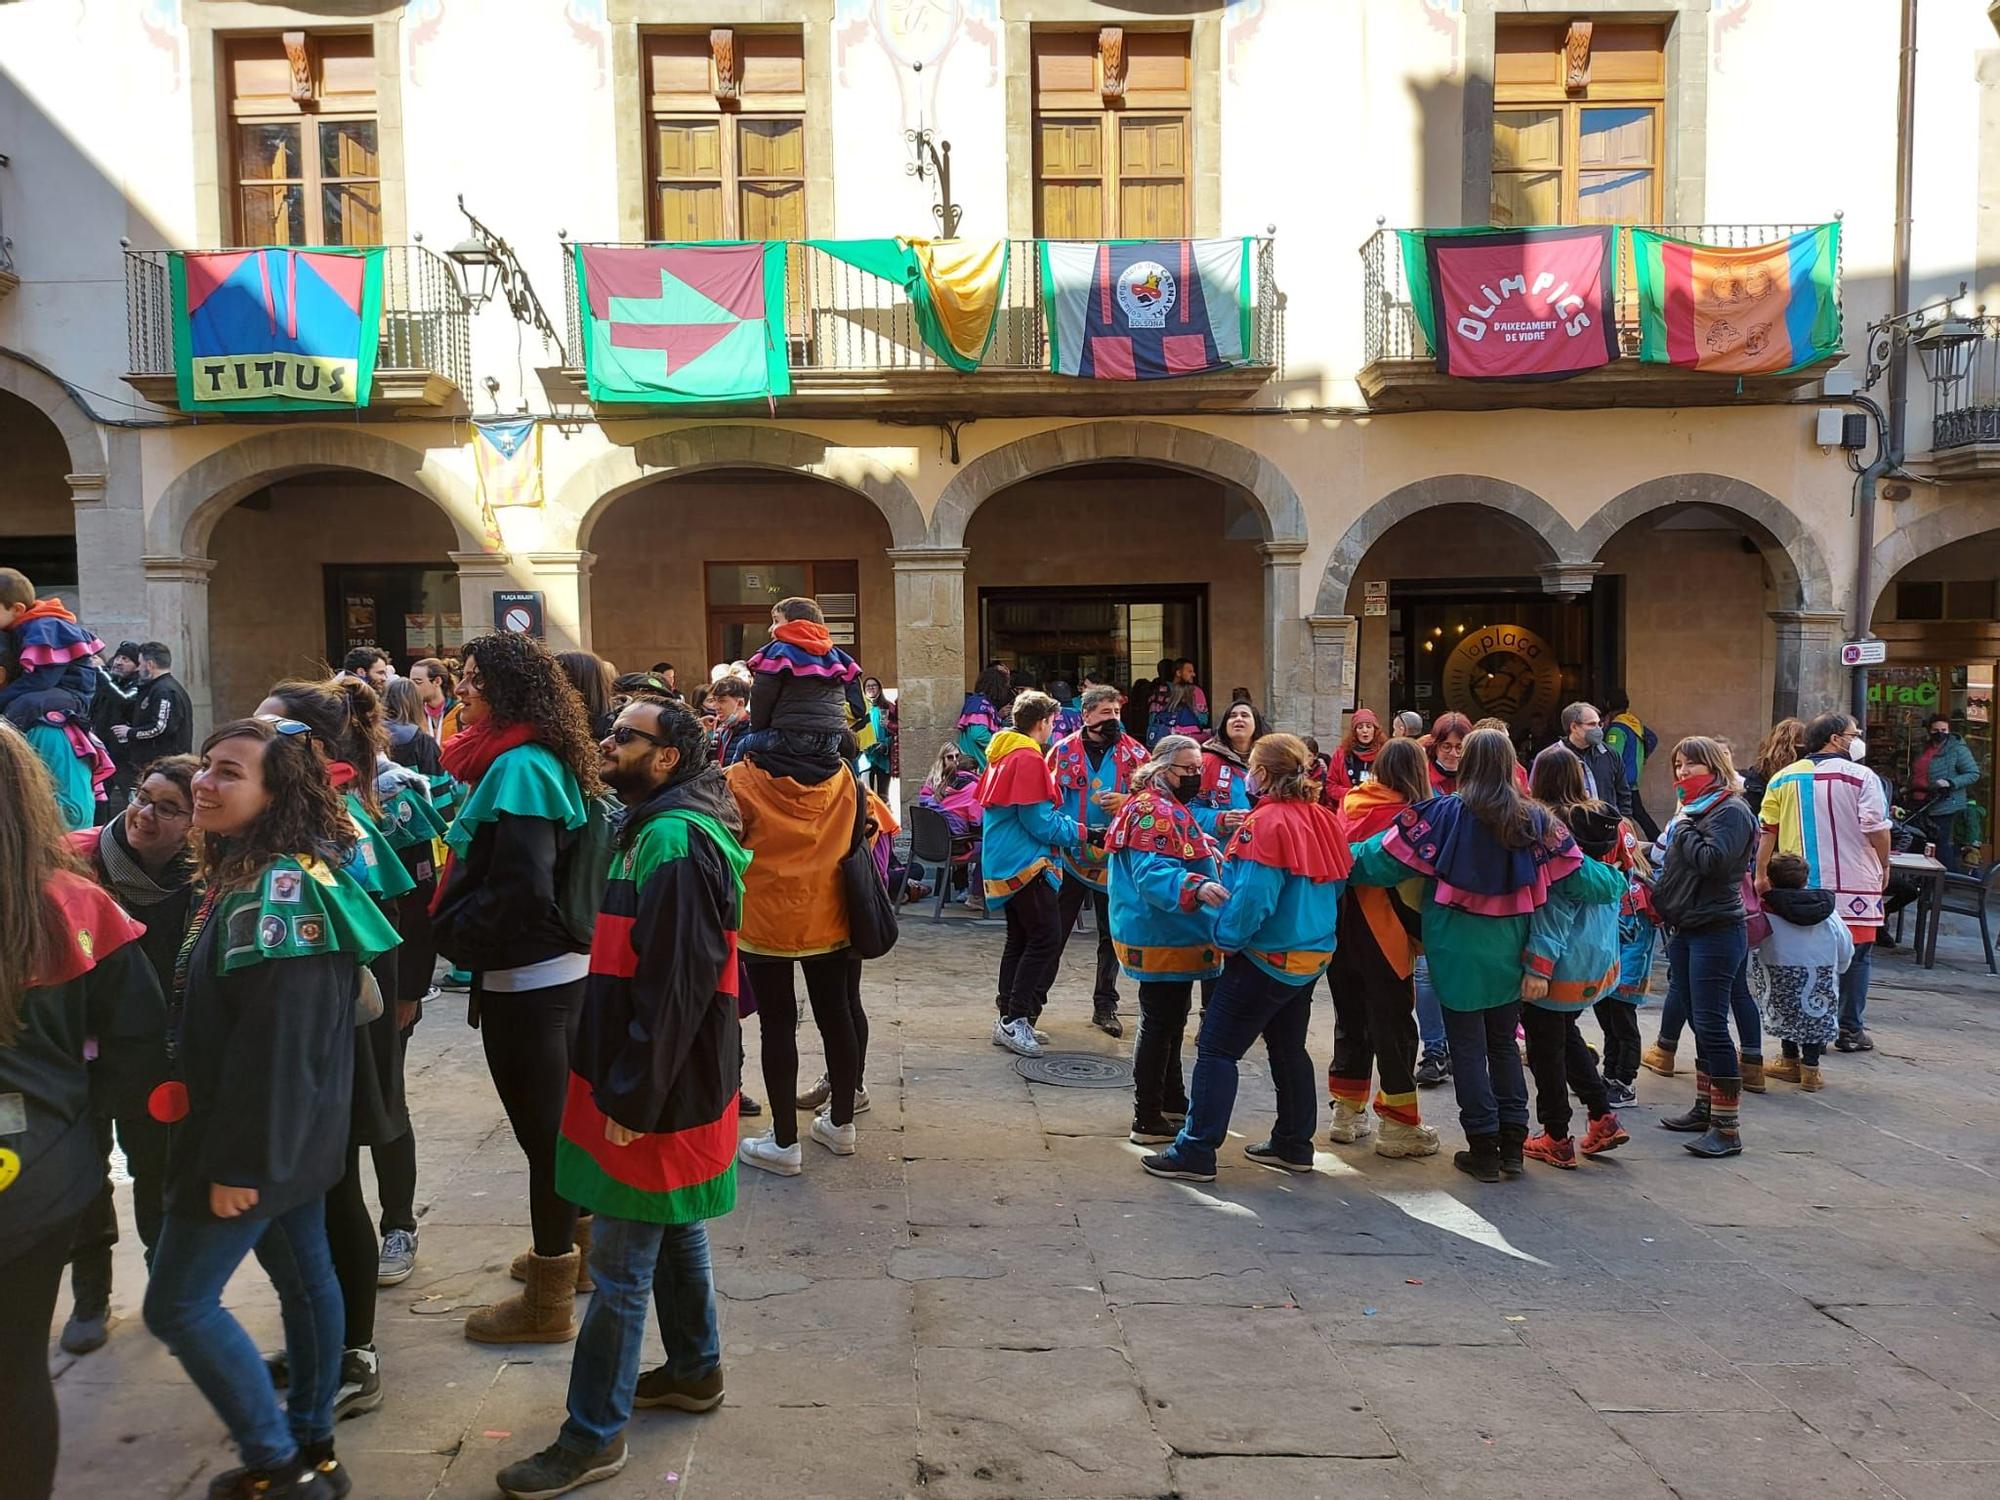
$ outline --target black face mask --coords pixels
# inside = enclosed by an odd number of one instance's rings
[[[1108,743],[1122,733],[1122,725],[1116,718],[1091,725],[1085,726],[1085,734],[1091,739],[1100,743]]]
[[[1171,779],[1171,791],[1176,800],[1183,805],[1190,804],[1200,792],[1200,772],[1193,772]]]
[[[1939,730],[1933,729],[1928,736],[1932,744],[1942,744],[1949,736],[1949,730]]]

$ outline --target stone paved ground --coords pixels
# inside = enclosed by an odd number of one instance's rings
[[[627,1472],[591,1493],[627,1497],[1181,1497],[1185,1500],[1559,1496],[1993,1500],[2000,1481],[2000,994],[1962,942],[1921,988],[1905,957],[1879,964],[1873,1056],[1830,1059],[1826,1092],[1746,1098],[1744,1157],[1699,1163],[1652,1123],[1685,1085],[1644,1076],[1630,1147],[1570,1174],[1534,1166],[1522,1181],[1481,1187],[1437,1159],[1394,1164],[1352,1147],[1325,1152],[1311,1179],[1269,1173],[1228,1152],[1219,1182],[1204,1190],[1145,1178],[1125,1142],[1127,1095],[1029,1086],[987,1041],[997,927],[917,924],[868,978],[873,1112],[862,1118],[861,1154],[839,1161],[809,1143],[806,1174],[790,1182],[747,1172],[739,1211],[713,1227],[730,1398],[710,1417],[640,1413]],[[380,1335],[390,1402],[338,1434],[364,1497],[489,1496],[495,1468],[546,1443],[561,1416],[568,1348],[484,1349],[459,1336],[465,1309],[507,1292],[506,1260],[525,1244],[524,1173],[458,1004],[446,1001],[420,1029],[410,1080],[421,1145],[422,1260],[414,1279],[382,1294]],[[112,1343],[83,1361],[57,1356],[65,1445],[60,1496],[197,1495],[228,1458],[218,1422],[134,1317],[141,1273],[127,1226]],[[1084,1023],[1088,976],[1073,952],[1050,1013],[1057,1047],[1115,1050]],[[267,1347],[279,1339],[274,1300],[252,1267],[229,1298]],[[1238,1108],[1239,1145],[1262,1134],[1272,1095],[1255,1057]],[[1458,1139],[1447,1090],[1424,1095],[1451,1145]],[[1318,1060],[1330,1055],[1331,1011],[1322,998],[1311,1040]]]

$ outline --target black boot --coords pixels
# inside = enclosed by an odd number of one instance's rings
[[[73,1308],[60,1337],[61,1347],[68,1353],[82,1355],[103,1347],[108,1338],[108,1317],[112,1278],[112,1258],[109,1246],[81,1252],[71,1264]]]
[[[1477,1134],[1467,1136],[1469,1149],[1454,1153],[1453,1163],[1456,1168],[1471,1175],[1478,1181],[1495,1184],[1501,1180],[1501,1170],[1498,1135],[1492,1134]]]
[[[1502,1173],[1511,1176],[1519,1176],[1524,1172],[1523,1147],[1528,1135],[1528,1128],[1524,1125],[1513,1125],[1502,1123],[1498,1133],[1498,1163]]]
[[[301,1457],[316,1473],[330,1500],[342,1500],[352,1491],[352,1480],[335,1455],[333,1441],[329,1440],[319,1443],[310,1443],[301,1445]]]

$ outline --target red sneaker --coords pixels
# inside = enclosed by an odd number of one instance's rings
[[[1615,1111],[1607,1113],[1592,1120],[1580,1147],[1583,1156],[1592,1156],[1615,1149],[1629,1141],[1629,1135],[1620,1123]]]
[[[1524,1156],[1533,1158],[1563,1169],[1574,1169],[1577,1164],[1576,1146],[1572,1136],[1553,1140],[1545,1131],[1536,1134],[1525,1142],[1522,1148]]]

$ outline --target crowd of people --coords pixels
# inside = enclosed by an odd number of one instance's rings
[[[412,1033],[445,985],[458,987],[527,1170],[529,1237],[510,1267],[520,1291],[466,1316],[464,1338],[493,1345],[574,1343],[566,1417],[551,1444],[497,1476],[504,1495],[552,1496],[619,1472],[634,1409],[713,1410],[725,1389],[705,1222],[734,1206],[739,1166],[795,1178],[811,1145],[850,1158],[868,1102],[863,967],[894,943],[899,736],[894,697],[833,640],[814,600],[780,600],[766,645],[684,696],[671,662],[635,673],[513,633],[482,636],[398,675],[385,652],[362,646],[322,676],[284,680],[193,747],[189,704],[157,642],[106,649],[67,609],[0,569],[0,1099],[18,1103],[0,1135],[0,1384],[14,1396],[18,1493],[50,1493],[59,1431],[45,1353],[65,1267],[74,1296],[61,1344],[82,1355],[106,1343],[117,1222],[107,1158],[123,1152],[147,1271],[143,1317],[226,1425],[242,1464],[213,1480],[211,1496],[342,1497],[353,1487],[334,1448],[335,1425],[399,1398],[374,1342],[375,1299],[418,1264],[418,1154],[403,1072]],[[1864,1050],[1868,957],[1884,915],[1891,818],[1855,721],[1838,712],[1777,726],[1743,777],[1724,742],[1692,735],[1671,746],[1676,807],[1651,831],[1632,790],[1654,738],[1621,701],[1565,709],[1562,736],[1523,766],[1505,724],[1356,711],[1334,748],[1273,728],[1241,689],[1214,723],[1190,662],[1164,662],[1141,703],[1106,681],[1044,694],[989,663],[916,799],[978,847],[959,867],[973,899],[1004,918],[992,1043],[1034,1057],[1065,944],[1093,918],[1092,1025],[1122,1038],[1120,977],[1137,985],[1132,1134],[1154,1176],[1213,1180],[1247,1050],[1263,1038],[1278,1099],[1273,1128],[1244,1156],[1271,1169],[1310,1172],[1320,1131],[1310,1007],[1323,976],[1335,1011],[1326,1140],[1408,1159],[1442,1149],[1419,1094],[1450,1079],[1466,1144],[1453,1163],[1482,1183],[1616,1149],[1639,1066],[1674,1077],[1680,1032],[1694,1031],[1694,1099],[1662,1124],[1705,1158],[1742,1151],[1741,1096],[1779,1080],[1818,1090],[1825,1049]],[[222,1301],[226,1283],[252,1254],[278,1293],[285,1347],[262,1352]],[[1668,969],[1659,1034],[1644,1048],[1637,1014],[1662,945]],[[800,1088],[800,984],[827,1066]],[[743,1091],[743,1019],[756,1015],[765,1104]],[[648,1306],[656,1308],[667,1360],[641,1371]],[[1934,794],[1965,775],[1942,749],[1928,767]]]

